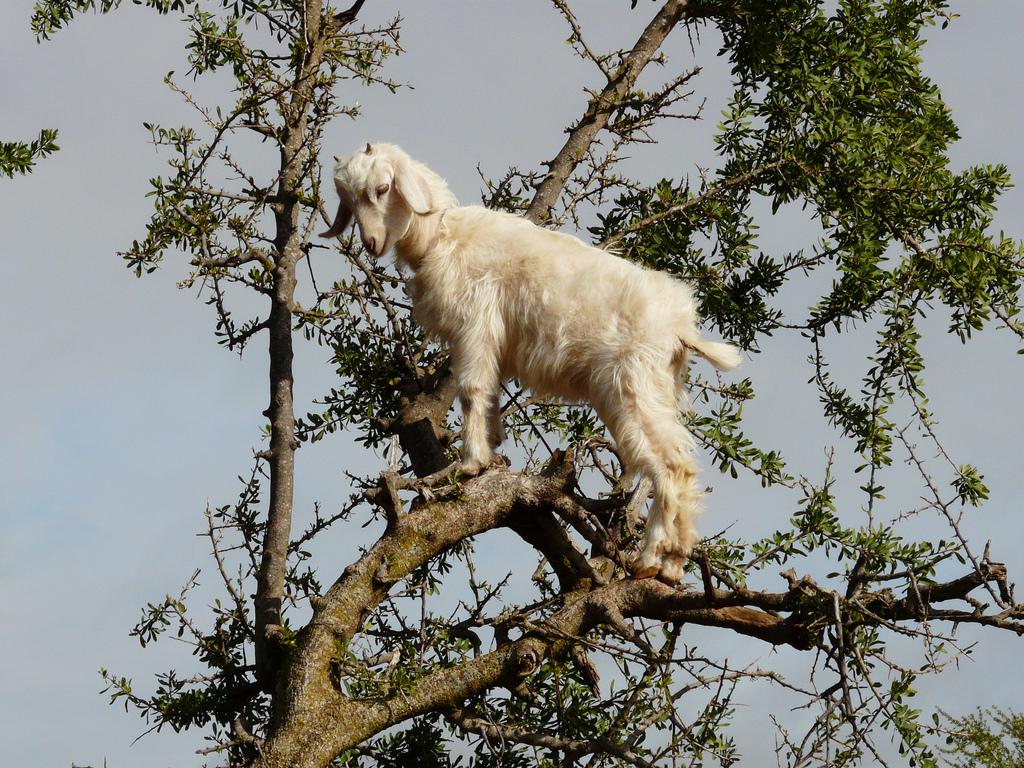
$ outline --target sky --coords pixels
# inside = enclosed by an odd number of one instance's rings
[[[184,72],[182,24],[131,5],[107,17],[84,15],[50,42],[37,46],[28,27],[33,0],[7,0],[0,12],[0,140],[27,140],[41,127],[59,128],[61,150],[28,177],[0,183],[4,301],[0,302],[1,416],[7,438],[0,442],[0,621],[4,638],[0,664],[0,742],[11,765],[199,766],[197,736],[164,731],[133,743],[145,725],[101,697],[100,666],[133,677],[144,691],[153,672],[187,662],[188,649],[173,642],[143,651],[127,634],[144,604],[176,590],[196,566],[206,565],[207,543],[197,536],[205,505],[232,502],[255,446],[266,397],[266,353],[258,343],[241,359],[216,345],[211,310],[176,284],[187,272],[181,259],[138,281],[116,255],[142,234],[149,214],[147,180],[165,169],[141,123],[188,124],[194,117],[161,80],[170,69]],[[360,19],[371,25],[402,11],[404,55],[388,64],[389,76],[415,86],[392,96],[380,88],[345,91],[363,107],[357,123],[339,118],[329,132],[330,154],[348,152],[368,140],[393,140],[443,174],[463,202],[479,200],[477,167],[493,178],[512,165],[528,169],[553,156],[587,100],[580,85],[597,83],[596,74],[565,45],[566,26],[548,2],[369,0]],[[993,538],[994,556],[1022,574],[1020,498],[1021,359],[1011,334],[987,331],[965,347],[945,336],[940,314],[923,343],[932,364],[926,378],[943,437],[958,459],[982,467],[993,497],[966,525],[976,547]],[[952,150],[954,166],[1003,161],[1016,179],[1024,177],[1024,108],[1020,104],[1024,6],[1012,0],[951,4],[962,18],[930,38],[924,65],[951,106],[963,138]],[[760,393],[747,410],[747,430],[761,444],[780,447],[795,469],[815,470],[838,437],[821,419],[803,361],[807,351],[792,338],[778,338],[744,364]],[[639,177],[677,176],[715,165],[711,129],[728,93],[727,69],[709,32],[693,52],[678,30],[666,45],[672,67],[703,66],[695,98],[706,99],[704,123],[673,123],[657,133],[663,144],[635,152],[627,167]],[[980,704],[1024,707],[1017,678],[1006,674],[1019,652],[1019,638],[987,632],[971,662],[922,684],[922,702],[961,712]],[[298,452],[296,510],[300,522],[317,499],[330,509],[348,496],[343,470],[370,473],[379,462],[341,437]],[[786,497],[761,494],[751,482],[730,483],[707,472],[716,488],[701,526],[704,533],[738,525],[749,538],[782,526],[790,509]],[[631,13],[625,0],[576,2],[593,48],[628,46],[648,19],[650,2]],[[775,253],[813,243],[815,232],[799,215],[786,211],[761,233],[763,249]],[[302,348],[297,359],[298,412],[333,378],[323,350]],[[837,376],[852,384],[862,375],[869,334],[845,340],[834,365]],[[327,575],[348,564],[362,539],[347,532],[316,551]],[[996,225],[1020,238],[1024,191],[1015,188],[1002,198]],[[480,541],[484,552],[503,548],[494,570],[529,552],[496,536]],[[716,638],[734,658],[766,651],[720,633]],[[891,504],[913,504],[916,487],[893,480]],[[771,701],[757,693],[745,702],[752,723]],[[216,101],[223,80],[197,83],[199,95]],[[813,298],[798,291],[781,299],[796,310]]]

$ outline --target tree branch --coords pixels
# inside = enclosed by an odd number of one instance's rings
[[[738,176],[724,179],[685,201],[631,224],[604,240],[600,245],[604,248],[614,247],[628,235],[642,230],[654,224],[676,215],[687,211],[720,196],[731,189],[748,184],[773,171],[777,170],[794,161],[786,157],[777,161],[760,166]]]
[[[314,77],[324,59],[329,31],[321,29],[322,0],[306,0],[304,8],[309,46],[303,57],[295,66],[295,78],[288,107],[282,110],[284,124],[280,131],[281,167],[276,197],[281,202],[274,207],[275,224],[273,284],[270,313],[267,322],[269,334],[269,377],[270,403],[265,413],[270,421],[270,498],[255,600],[256,654],[257,678],[266,690],[273,690],[282,655],[280,646],[282,614],[294,495],[294,453],[296,448],[292,363],[293,359],[292,314],[296,285],[296,265],[301,258],[303,233],[299,226],[300,204],[303,170],[309,151],[306,139]]]
[[[599,94],[591,99],[583,116],[569,132],[569,136],[562,148],[548,165],[549,171],[537,188],[537,192],[525,214],[526,218],[537,224],[547,220],[561,192],[576,166],[583,160],[588,149],[633,88],[641,72],[655,56],[666,38],[679,22],[705,15],[704,7],[690,0],[668,0],[639,37],[628,55]]]
[[[553,750],[559,750],[565,753],[565,760],[574,762],[585,755],[598,754],[606,754],[614,756],[640,768],[651,768],[651,764],[627,747],[616,743],[607,737],[600,737],[584,740],[565,739],[554,734],[501,725],[483,719],[460,708],[456,708],[447,714],[448,719],[463,731],[478,734],[489,740],[522,744]]]
[[[346,10],[336,13],[333,19],[339,29],[353,22],[356,18],[365,0],[356,0],[352,6]]]

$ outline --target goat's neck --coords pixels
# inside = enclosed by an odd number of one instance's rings
[[[440,225],[444,212],[440,211],[421,215],[414,214],[409,227],[405,234],[395,245],[396,255],[399,261],[409,266],[414,272],[418,270],[424,257],[430,252],[437,242],[439,235]]]

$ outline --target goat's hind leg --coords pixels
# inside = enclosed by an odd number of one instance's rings
[[[699,487],[695,463],[688,450],[686,443],[674,449],[664,463],[664,474],[656,490],[656,499],[661,502],[670,513],[666,514],[667,524],[670,528],[663,549],[662,565],[658,574],[658,579],[671,584],[677,583],[683,576],[685,563],[700,538],[693,523],[700,510],[699,501],[703,494]]]
[[[699,539],[693,520],[700,512],[699,501],[703,495],[698,479],[696,462],[693,456],[695,446],[692,436],[678,418],[661,422],[664,436],[662,443],[666,451],[665,465],[671,475],[666,485],[671,488],[669,492],[676,506],[674,517],[674,529],[671,534],[669,551],[663,558],[662,567],[658,574],[659,580],[674,585],[683,578],[686,563]],[[685,410],[689,410],[689,403],[682,385],[681,371],[685,368],[685,348],[673,372],[675,387],[675,401],[684,403]]]
[[[667,583],[675,584],[682,578],[686,561],[699,538],[693,523],[695,517],[699,510],[699,494],[695,472],[691,464],[678,456],[661,463],[653,473],[654,499],[648,521],[643,547],[633,564],[634,575],[638,578],[654,576]]]
[[[642,549],[632,565],[633,574],[639,578],[658,575],[662,580],[675,583],[682,577],[683,566],[698,538],[693,522],[699,510],[700,494],[692,452],[692,438],[680,422],[671,381],[666,383],[663,396],[643,407],[623,407],[609,425],[625,460],[651,478],[654,488],[654,501],[649,516]],[[623,399],[622,405],[633,404],[632,400]]]
[[[609,407],[599,409],[599,414],[611,433],[628,476],[639,473],[650,479],[655,487],[655,499],[649,512],[641,551],[631,564],[630,569],[636,578],[647,578],[657,575],[661,569],[663,556],[668,551],[673,533],[672,521],[666,517],[664,494],[659,492],[664,474],[659,455],[650,439],[649,427],[631,394],[623,394]]]
[[[656,498],[649,513],[645,532],[643,545],[640,552],[633,561],[630,567],[635,578],[641,579],[656,576],[662,570],[666,547],[670,539],[669,527],[666,523],[663,507]]]

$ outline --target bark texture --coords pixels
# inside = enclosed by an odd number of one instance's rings
[[[273,206],[275,225],[273,282],[269,320],[269,373],[270,405],[265,413],[270,421],[270,499],[255,601],[256,617],[255,639],[257,676],[264,689],[271,690],[281,661],[280,636],[282,604],[284,598],[285,574],[293,510],[295,452],[298,446],[295,432],[292,324],[295,302],[296,266],[302,257],[303,233],[299,226],[301,208],[300,197],[305,165],[308,161],[307,127],[314,78],[322,64],[329,31],[321,28],[322,0],[305,0],[305,12],[311,44],[305,58],[296,69],[295,82],[283,112],[284,122],[280,144],[281,166],[277,198]]]

